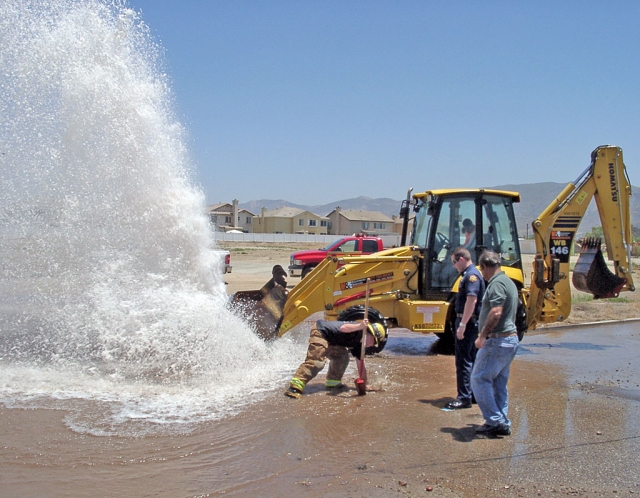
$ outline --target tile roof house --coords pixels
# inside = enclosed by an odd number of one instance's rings
[[[329,220],[329,233],[333,235],[349,235],[355,233],[362,233],[372,235],[378,235],[394,233],[394,220],[381,212],[377,212],[358,210],[344,210],[337,206],[328,216]]]
[[[255,215],[251,212],[245,209],[238,208],[238,200],[234,199],[232,204],[226,203],[213,204],[207,207],[207,213],[212,224],[214,224],[216,231],[222,231],[239,230],[246,233],[252,233],[252,222]]]
[[[260,216],[254,216],[253,221],[253,233],[304,233],[325,235],[328,234],[327,228],[329,219],[308,211],[302,209],[291,207],[282,207],[277,209],[268,211],[263,207]]]
[[[393,232],[398,234],[402,234],[403,225],[405,220],[396,215],[392,215],[393,225]],[[407,241],[412,230],[414,221],[415,219],[415,215],[410,215],[407,227]]]

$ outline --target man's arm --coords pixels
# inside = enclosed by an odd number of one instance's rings
[[[350,333],[365,330],[370,322],[365,318],[362,322],[356,323],[345,323],[340,327],[340,331],[344,333]]]
[[[472,317],[475,310],[477,300],[477,296],[471,295],[467,295],[467,296],[463,313],[460,323],[456,332],[457,338],[461,341],[464,337],[465,329],[468,322]]]
[[[488,335],[493,331],[499,322],[503,312],[503,306],[497,306],[492,308],[491,308],[488,314],[487,319],[475,343],[476,347],[479,349],[483,347]]]

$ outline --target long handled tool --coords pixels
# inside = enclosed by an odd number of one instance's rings
[[[366,340],[367,328],[365,328],[362,333],[360,360],[358,371],[359,375],[355,382],[358,394],[359,395],[366,395],[366,380],[363,376],[365,370],[365,366],[364,362],[365,358],[365,346]],[[365,302],[364,315],[364,319],[368,319],[369,299],[369,277],[366,281]]]

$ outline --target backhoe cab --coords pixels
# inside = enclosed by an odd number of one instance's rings
[[[518,193],[505,191],[477,189],[435,190],[414,195],[416,212],[411,240],[411,244],[418,249],[422,257],[419,293],[422,299],[449,300],[458,280],[458,273],[451,263],[451,254],[456,248],[462,246],[468,249],[474,262],[484,250],[491,250],[501,255],[504,267],[509,269],[509,274],[523,286],[522,265],[518,236],[512,203],[521,201]]]
[[[364,304],[367,279],[369,283],[369,320],[424,333],[433,333],[446,338],[452,337],[454,317],[453,308],[459,277],[451,262],[451,251],[460,246],[468,248],[475,263],[485,249],[501,255],[503,269],[519,289],[522,303],[520,333],[541,323],[563,320],[569,315],[571,298],[569,275],[570,250],[580,222],[592,197],[596,198],[605,236],[608,258],[614,262],[614,274],[607,268],[598,241],[585,241],[574,274],[574,286],[598,297],[614,295],[623,290],[634,290],[630,264],[631,227],[629,206],[630,188],[620,148],[605,145],[593,151],[591,164],[576,182],[570,184],[533,223],[536,245],[531,285],[526,286],[513,204],[520,201],[519,193],[487,189],[464,189],[434,190],[408,195],[400,214],[407,218],[412,207],[415,215],[409,246],[405,244],[407,229],[403,230],[402,246],[363,256],[329,256],[284,297],[281,289],[265,288],[260,292],[249,291],[245,296],[254,296],[258,316],[271,315],[267,320],[261,318],[254,324],[263,337],[281,336],[315,312],[324,311],[326,319],[335,319],[347,309]]]

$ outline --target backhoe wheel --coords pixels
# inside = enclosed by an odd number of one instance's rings
[[[519,298],[516,316],[516,322],[517,336],[520,343],[524,338],[524,336],[528,329],[527,324],[527,319],[526,308],[521,298]]]
[[[309,265],[304,267],[301,273],[301,279],[303,279],[318,265]]]
[[[452,350],[455,346],[455,337],[453,332],[448,331],[443,333],[438,333],[434,334],[438,337],[441,346],[445,351]]]
[[[454,354],[455,346],[455,324],[456,316],[454,310],[454,302],[451,300],[448,317],[446,321],[445,332],[435,333],[439,340],[439,347],[447,354]]]

